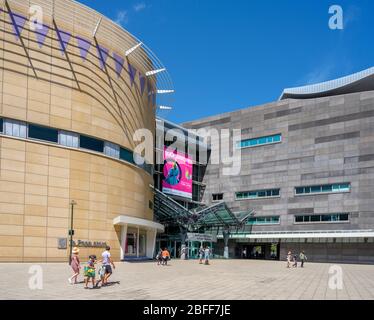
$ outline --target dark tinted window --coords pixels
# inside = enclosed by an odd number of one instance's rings
[[[40,126],[30,124],[28,130],[28,137],[34,139],[43,140],[51,142],[58,143],[58,130]]]
[[[258,197],[266,197],[266,191],[259,191],[258,193]]]
[[[213,194],[212,196],[214,201],[219,201],[223,200],[223,194]]]
[[[120,150],[120,159],[121,159],[128,162],[133,163],[134,163],[133,154],[132,152],[126,149],[122,148]]]
[[[0,118],[0,132],[3,132],[3,120],[4,119]]]
[[[349,221],[349,214],[341,214],[340,217],[340,221]]]
[[[86,149],[99,152],[103,152],[104,150],[104,142],[100,140],[86,136],[81,135],[80,138],[80,147]]]

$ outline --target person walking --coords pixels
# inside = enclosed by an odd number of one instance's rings
[[[204,251],[204,253],[205,265],[209,265],[209,261],[210,251],[209,246],[207,246]]]
[[[157,265],[161,265],[162,263],[162,250],[160,247],[160,249],[157,255],[156,254]]]
[[[95,288],[96,280],[95,281],[96,275],[96,270],[95,265],[96,261],[96,257],[95,255],[91,255],[89,256],[89,260],[87,263],[87,267],[86,265],[84,269],[85,283],[85,289],[88,289],[88,284],[92,279],[92,288]]]
[[[297,260],[297,256],[295,253],[293,256],[293,267],[296,268],[297,268],[298,264]]]
[[[102,254],[102,259],[101,261],[103,265],[105,268],[105,275],[102,282],[102,286],[103,286],[107,285],[109,277],[112,275],[113,271],[112,270],[112,266],[114,270],[115,268],[115,266],[113,261],[111,257],[110,250],[111,249],[110,246],[107,246],[105,251]]]
[[[287,268],[290,268],[291,264],[292,257],[292,253],[290,250],[287,255]]]
[[[203,264],[204,253],[204,249],[202,245],[199,250],[199,264]]]
[[[170,254],[168,250],[166,249],[168,248],[164,248],[164,250],[162,252],[162,265],[165,265],[163,266],[167,265],[168,260],[170,260]]]
[[[307,259],[307,258],[304,251],[302,251],[299,256],[301,263],[301,268],[305,267],[304,266],[304,264]]]
[[[73,280],[74,280],[74,284],[77,284],[77,278],[80,272],[81,267],[79,258],[78,253],[79,255],[79,249],[76,247],[74,247],[72,251],[73,256],[72,257],[71,263],[71,267],[73,271],[73,274],[68,280],[70,284],[73,284]]]

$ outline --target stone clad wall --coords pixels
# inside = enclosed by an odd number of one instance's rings
[[[67,58],[62,51],[51,17],[51,1],[36,0],[31,3],[42,6],[44,14],[44,24],[50,27],[42,47],[27,22],[22,30],[21,35],[36,71],[38,78],[34,75],[20,41],[16,36],[8,12],[0,11],[0,117],[14,119],[88,135],[115,143],[130,150],[134,148],[132,137],[136,129],[145,128],[154,131],[155,122],[153,92],[156,85],[151,81],[141,80],[146,71],[152,70],[152,64],[143,51],[124,60],[123,68],[118,76],[113,52],[124,57],[124,51],[137,44],[133,37],[107,19],[103,20],[96,37],[101,47],[109,50],[106,66],[107,72],[100,63],[97,48],[91,34],[99,17],[97,13],[73,1],[63,0],[56,1],[55,18],[58,29],[71,33],[72,37],[66,47],[79,85],[79,89]],[[152,182],[152,176],[137,167],[90,151],[76,150],[41,142],[18,139],[0,135],[0,261],[66,261],[68,252],[57,248],[57,239],[67,237],[70,221],[69,200],[76,200],[74,219],[75,239],[106,242],[111,245],[114,258],[119,260],[119,229],[114,228],[112,219],[120,215],[125,215],[152,220],[154,215],[148,203],[154,199],[149,186]],[[28,17],[28,8],[23,0],[9,0],[13,13]],[[76,37],[82,37],[92,42],[87,57],[83,59]],[[82,249],[82,259],[87,259],[89,254],[99,254],[103,249]]]
[[[281,216],[281,225],[265,226],[253,226],[252,231],[272,231],[370,229],[374,229],[374,144],[374,92],[364,92],[316,99],[300,100],[286,100],[190,122],[183,125],[193,128],[210,127],[219,129],[232,128],[242,129],[242,139],[256,138],[281,133],[283,141],[278,144],[242,149],[242,162],[240,176],[222,176],[223,165],[209,165],[204,180],[207,186],[203,201],[211,205],[213,193],[224,193],[224,199],[235,213],[255,209],[257,216]],[[319,214],[350,212],[350,223],[294,225],[294,214]],[[318,185],[351,182],[351,192],[345,193],[302,196],[295,196],[294,188],[300,186]],[[235,192],[269,189],[281,188],[280,198],[235,201]]]
[[[374,91],[322,98],[301,100],[285,100],[203,119],[183,124],[188,128],[242,129],[242,140],[282,133],[282,143],[243,149],[241,157],[241,173],[236,176],[226,176],[222,174],[223,165],[209,165],[203,182],[207,185],[202,202],[212,205],[212,194],[224,193],[223,199],[234,212],[241,212],[254,209],[257,217],[280,216],[280,224],[247,226],[247,232],[308,231],[319,231],[370,230],[374,228]],[[284,259],[289,249],[296,253],[304,249],[311,261],[374,263],[374,238],[347,239],[337,238],[335,243],[333,239],[314,239],[280,242],[280,259]],[[344,193],[295,196],[295,187],[351,182],[351,192]],[[294,224],[294,215],[333,214],[336,213],[350,213],[349,223],[328,223]],[[235,192],[269,189],[281,188],[280,198],[235,200]],[[234,258],[236,249],[245,243],[230,241],[230,253]],[[273,238],[262,240],[268,244],[279,241]],[[261,244],[261,239],[257,239],[257,243]]]

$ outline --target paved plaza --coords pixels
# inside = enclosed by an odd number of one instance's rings
[[[210,266],[199,265],[197,261],[188,261],[172,260],[169,266],[157,266],[154,262],[132,263],[117,263],[112,277],[110,286],[97,289],[84,289],[83,284],[70,285],[67,280],[70,274],[69,266],[65,264],[39,264],[43,272],[43,290],[30,290],[29,285],[30,276],[29,271],[32,264],[0,264],[0,295],[0,299],[125,299],[147,299],[178,300],[182,299],[191,300],[231,299],[236,300],[263,299],[301,299],[306,300],[367,299],[374,300],[374,265],[339,265],[343,273],[343,290],[329,289],[329,280],[333,275],[329,274],[331,264],[320,264],[308,263],[304,269],[287,269],[285,262],[240,260],[213,260]]]

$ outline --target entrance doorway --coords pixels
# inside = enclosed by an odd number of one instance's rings
[[[208,246],[209,248],[212,256],[213,258],[213,249],[212,242],[207,242],[193,241],[189,241],[187,242],[188,250],[188,258],[191,259],[199,259],[199,253],[200,247],[206,248],[204,247]]]
[[[124,256],[127,257],[145,257],[147,254],[147,232],[138,228],[133,228],[129,227],[127,230],[124,251]]]
[[[270,244],[269,243],[265,244],[238,244],[236,248],[236,258],[247,259],[271,260],[280,260],[280,247],[278,243],[274,243]]]
[[[171,257],[174,258],[180,258],[181,250],[181,241],[173,240],[157,240],[156,243],[156,250],[155,248],[156,253],[161,249],[162,249],[166,248],[169,252]]]

